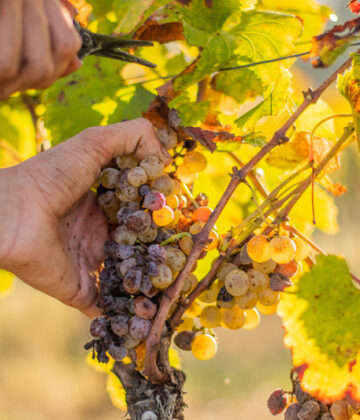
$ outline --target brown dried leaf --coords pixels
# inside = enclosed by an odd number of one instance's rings
[[[216,146],[215,142],[223,140],[234,140],[236,136],[226,131],[214,131],[203,129],[199,127],[185,127],[184,129],[185,133],[188,137],[197,141],[205,147],[212,152],[216,150]]]
[[[356,18],[341,25],[336,25],[330,30],[320,35],[313,37],[310,54],[306,57],[311,59],[313,67],[326,67],[333,63],[337,57],[341,54],[352,41],[359,36],[360,28],[360,18]]]
[[[139,40],[152,41],[156,41],[162,44],[174,41],[186,40],[183,34],[183,25],[178,22],[172,22],[160,24],[156,21],[152,19],[148,19],[135,33],[133,38]]]
[[[337,197],[342,195],[347,191],[347,187],[340,183],[334,183],[329,177],[325,176],[319,180],[320,184],[328,190],[333,196]]]

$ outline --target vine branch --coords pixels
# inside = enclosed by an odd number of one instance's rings
[[[169,312],[179,295],[185,281],[200,254],[208,242],[208,238],[211,231],[227,203],[238,186],[263,158],[275,147],[290,140],[286,137],[286,133],[300,115],[312,104],[316,103],[322,94],[336,79],[339,73],[344,72],[351,64],[353,58],[350,58],[337,69],[314,91],[310,89],[304,93],[304,99],[302,103],[288,119],[280,129],[275,132],[271,140],[245,165],[240,169],[235,170],[227,187],[210,217],[201,231],[194,237],[194,245],[185,265],[174,282],[164,293],[161,300],[160,305],[151,330],[146,342],[145,371],[151,383],[160,383],[166,381],[170,375],[164,370],[160,370],[157,361],[157,357],[160,346],[162,334]],[[210,280],[212,268],[209,273],[208,281],[212,281]],[[206,281],[202,284],[206,285]]]

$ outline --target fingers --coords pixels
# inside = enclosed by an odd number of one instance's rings
[[[49,32],[47,18],[43,6],[43,0],[34,1],[28,0],[23,0],[23,30],[22,63],[20,72],[15,79],[3,86],[2,94],[7,96],[16,91],[20,91],[32,88],[37,88],[42,86],[44,82],[51,78],[54,71],[54,64],[52,59],[51,46],[51,42]]]
[[[64,77],[73,73],[79,69],[80,69],[82,65],[82,61],[76,56],[75,55],[71,61],[70,61],[69,65],[65,71],[62,75],[62,77]]]
[[[55,80],[64,75],[65,71],[69,74],[68,70],[71,65],[73,71],[81,66],[81,61],[77,59],[76,54],[81,49],[82,42],[79,34],[75,28],[71,16],[66,8],[56,0],[46,0],[45,5],[45,11],[49,22],[53,56],[55,71],[52,76],[53,77],[46,82],[51,84]]]
[[[22,0],[0,0],[0,51],[1,55],[0,64],[0,92],[2,83],[14,78],[17,76],[20,66],[22,43],[22,27],[23,13]]]
[[[81,62],[75,57],[82,45],[80,36],[74,26],[69,10],[57,0],[0,0],[0,51],[1,55],[0,74],[0,100],[17,91],[21,91],[32,88],[41,89],[47,88],[62,76],[76,70],[81,66]]]
[[[102,127],[96,128],[94,130],[99,130],[98,137],[101,142],[111,155],[111,158],[122,155],[134,154],[139,161],[150,155],[156,155],[166,164],[170,163],[171,157],[167,151],[163,149],[155,133],[153,126],[148,120],[141,118],[137,119],[120,123],[111,125],[103,128],[107,129],[101,133]]]

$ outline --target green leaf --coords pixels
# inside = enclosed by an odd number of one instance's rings
[[[152,4],[154,0],[115,0],[114,2],[115,12],[118,19],[116,28],[116,32],[121,32],[119,33],[125,34],[129,33],[140,23],[145,12]]]
[[[251,133],[241,137],[241,141],[234,141],[230,140],[224,141],[217,141],[217,147],[216,152],[233,152],[237,151],[245,144],[247,144],[256,147],[263,147],[266,143],[266,137],[259,133]]]
[[[248,11],[242,13],[240,23],[231,29],[230,33],[237,39],[237,47],[234,53],[236,57],[228,67],[243,65],[274,59],[291,54],[295,50],[294,43],[302,34],[302,24],[295,16],[270,12]],[[265,97],[273,95],[280,91],[288,81],[289,76],[285,70],[294,60],[285,60],[246,68],[223,72],[217,75],[214,82],[215,88],[234,98],[240,104],[261,95]],[[262,104],[261,109],[269,109],[271,116],[275,114],[271,98],[266,102]],[[290,88],[286,88],[281,97],[286,99]],[[283,99],[276,108],[281,110],[285,103]]]
[[[248,144],[257,147],[263,147],[266,143],[266,136],[265,136],[260,133],[259,133],[253,132],[255,133],[250,133],[246,135],[243,136],[242,141],[243,144]]]
[[[189,93],[185,91],[183,92],[173,100],[169,103],[169,107],[177,110],[178,114],[183,126],[194,126],[203,121],[205,117],[210,104],[210,102],[206,101],[201,102],[191,101]]]
[[[240,24],[231,29],[231,34],[238,39],[238,46],[235,52],[238,58],[238,64],[244,64],[266,60],[274,59],[291,54],[294,50],[294,42],[301,36],[303,28],[300,20],[294,16],[290,15],[270,12],[249,11],[243,13]],[[284,61],[265,64],[250,68],[262,82],[265,87],[273,84],[278,75],[279,69],[288,67],[292,64],[293,60],[284,60]]]
[[[212,86],[217,90],[235,99],[238,104],[242,104],[247,101],[255,98],[263,94],[263,88],[260,80],[253,71],[246,69],[238,69],[218,73],[212,80]]]
[[[96,111],[96,105],[107,99],[116,99],[117,91],[125,85],[120,75],[120,71],[124,64],[113,60],[88,57],[82,69],[81,69],[70,77],[62,79],[56,82],[51,88],[47,90],[44,96],[44,104],[46,107],[46,111],[44,115],[44,122],[46,127],[49,131],[53,144],[57,144],[76,134],[80,131],[88,127],[102,124],[104,116],[98,109]]]
[[[286,331],[285,344],[292,350],[293,364],[301,371],[301,382],[304,389],[322,400],[332,401],[344,397],[347,392],[355,399],[360,398],[360,323],[360,291],[354,287],[350,273],[346,263],[342,258],[334,256],[325,256],[319,255],[315,266],[307,273],[303,274],[292,289],[282,295],[279,310]]]
[[[230,17],[232,18],[240,13],[242,4],[240,0],[232,0],[225,2],[218,0],[213,0],[212,5],[208,7],[203,0],[193,0],[189,6],[175,6],[172,18],[177,21],[182,22],[184,29],[184,34],[189,44],[195,46],[203,48],[191,71],[177,78],[174,83],[175,90],[181,90],[200,80],[209,74],[223,67],[234,58],[233,52],[236,46],[234,37],[229,34],[226,30],[226,22]]]
[[[155,95],[140,85],[136,85],[134,91],[134,92],[129,98],[128,102],[122,100],[118,101],[118,104],[115,110],[110,117],[108,121],[109,124],[120,122],[124,120],[127,120],[141,117],[143,112],[147,110],[151,101],[155,98]]]
[[[267,89],[264,100],[243,115],[235,121],[237,125],[245,130],[254,128],[257,122],[263,117],[274,116],[283,110],[288,98],[292,92],[291,85],[291,75],[289,71],[283,69],[274,85],[271,88]]]

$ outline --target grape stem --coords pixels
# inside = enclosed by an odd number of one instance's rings
[[[321,161],[317,167],[314,167],[313,172],[315,177],[319,175],[323,170],[332,158],[334,158],[341,150],[343,145],[352,134],[354,131],[354,127],[352,123],[345,127],[344,132],[340,138]],[[295,189],[293,193],[293,197],[283,210],[279,214],[278,218],[281,220],[285,220],[292,209],[298,200],[310,185],[312,181],[313,175],[311,175],[306,179]],[[266,228],[265,230],[270,229]]]
[[[182,238],[183,237],[188,237],[192,238],[192,235],[188,232],[181,232],[176,234],[175,234],[171,236],[167,239],[160,243],[160,246],[164,246],[169,244],[173,242]]]
[[[191,270],[202,251],[208,243],[208,237],[217,220],[239,184],[243,182],[246,177],[265,156],[275,147],[288,141],[286,134],[289,129],[303,112],[312,104],[316,103],[322,94],[336,79],[339,73],[343,72],[352,64],[352,58],[350,58],[337,69],[314,91],[308,89],[304,94],[304,100],[279,130],[275,132],[271,140],[244,166],[232,174],[231,179],[226,189],[210,217],[200,232],[195,236],[194,245],[185,265],[174,282],[169,288],[165,290],[160,302],[159,308],[146,343],[145,370],[145,374],[149,377],[149,381],[153,383],[162,383],[169,379],[169,372],[164,368],[160,370],[157,361],[162,337],[162,333],[170,310],[178,298],[184,283]],[[293,202],[292,199],[289,204]]]
[[[200,207],[194,198],[191,192],[185,183],[181,183],[181,188],[182,190],[195,207],[196,208]]]
[[[216,259],[207,275],[203,279],[175,311],[168,322],[171,329],[173,330],[180,324],[183,314],[191,305],[201,293],[210,287],[212,283],[216,278],[216,273],[219,267],[233,251],[237,245],[232,243],[228,248],[226,254],[223,253]],[[337,155],[348,138],[354,130],[353,126],[351,123],[344,131],[342,136],[314,170],[315,175],[319,174],[333,157]],[[291,195],[282,200],[275,202],[274,205],[264,216],[265,217],[278,209],[294,194],[294,199],[288,203],[294,205],[305,191],[311,182],[312,174],[304,181],[299,186]],[[284,228],[300,237],[319,253],[327,255],[324,251],[308,238],[302,234],[294,227],[284,224]],[[245,241],[249,235],[254,229],[262,224],[263,219],[254,218],[257,215],[253,214],[253,223],[246,230],[242,232],[241,238]],[[288,205],[277,219],[285,219],[292,207]],[[286,184],[284,180],[284,183],[271,192],[268,197],[279,191]],[[262,234],[269,234],[273,230],[274,226],[268,226]],[[351,274],[353,279],[360,284],[360,280],[355,275]],[[306,165],[301,171],[310,166]],[[310,261],[312,265],[315,263]],[[258,213],[258,209],[257,211],[253,213]]]
[[[269,193],[266,188],[263,184],[261,180],[258,176],[254,170],[253,170],[249,172],[248,176],[249,178],[252,182],[255,187],[265,199],[268,197]],[[232,158],[241,168],[245,166],[245,165],[238,157],[234,152],[228,152],[228,153]]]

